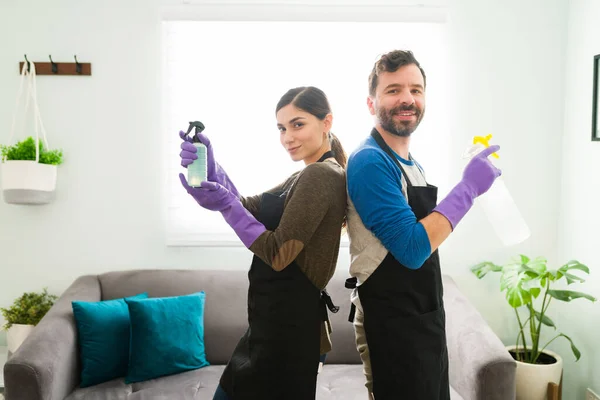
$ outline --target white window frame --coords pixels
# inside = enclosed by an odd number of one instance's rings
[[[235,1],[229,0],[210,1],[200,0],[163,0],[161,15],[163,21],[293,21],[320,22],[324,21],[337,22],[408,22],[445,23],[447,14],[445,0],[424,0],[420,1],[400,0],[378,0],[371,2],[367,0],[304,0],[300,1],[288,0],[264,0],[259,2],[240,0]],[[239,247],[244,246],[233,232],[203,233],[191,234],[187,232],[181,235],[174,231],[171,220],[174,216],[170,193],[174,178],[170,172],[167,181],[166,246],[223,247]],[[166,155],[166,171],[171,171],[173,160],[172,155]],[[348,247],[348,238],[345,234],[340,242],[342,247]],[[173,144],[165,137],[165,144],[167,148]],[[351,152],[353,148],[346,148],[347,153]],[[165,102],[169,101],[168,96],[164,96]],[[246,195],[252,195],[257,193],[242,193]],[[167,33],[163,31],[163,40]],[[164,110],[168,108],[165,103]],[[169,90],[165,87],[165,93]]]
[[[163,20],[224,21],[330,21],[353,22],[433,22],[444,23],[447,19],[447,0],[257,0],[161,0],[161,16]]]

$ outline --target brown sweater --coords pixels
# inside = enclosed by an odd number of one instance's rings
[[[283,214],[278,227],[273,231],[266,231],[251,245],[250,250],[276,271],[280,271],[294,261],[318,289],[324,289],[334,273],[338,257],[342,226],[346,210],[347,200],[345,170],[335,162],[327,160],[323,162],[310,164],[301,171],[294,174],[284,182],[266,193],[271,193],[289,190],[285,201]],[[241,198],[242,203],[253,215],[257,216],[262,195]],[[329,334],[331,330],[330,325],[322,328],[321,353],[327,353],[331,348]]]

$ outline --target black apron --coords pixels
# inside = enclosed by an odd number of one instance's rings
[[[317,375],[320,356],[320,344],[321,326],[324,320],[328,320],[327,306],[335,313],[339,309],[334,306],[326,291],[319,290],[306,276],[294,261],[279,273],[255,255],[249,271],[248,312],[249,327],[239,342],[220,380],[220,385],[232,400],[279,400],[283,399],[298,400],[311,400],[315,398]],[[272,231],[276,229],[282,216],[287,192],[277,194],[263,193],[257,219],[265,225],[266,229]],[[326,152],[318,162],[332,156],[332,152]]]
[[[373,392],[375,400],[401,399],[412,400],[449,400],[448,360],[445,329],[445,313],[443,305],[443,290],[439,258],[437,249],[418,270],[412,270],[399,263],[390,252],[369,278],[358,287],[359,298],[364,311],[364,328],[370,355],[373,383]],[[423,187],[413,186],[399,161],[374,128],[371,134],[378,144],[399,166],[406,180],[408,202],[418,221],[430,214],[437,204],[437,187],[430,185]],[[354,281],[351,277],[347,282],[347,288]]]

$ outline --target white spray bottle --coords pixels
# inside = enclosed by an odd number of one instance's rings
[[[490,189],[475,200],[475,204],[479,204],[490,222],[496,234],[505,246],[509,246],[518,244],[530,237],[531,233],[527,224],[520,213],[501,176],[495,180],[495,181]],[[473,144],[466,149],[463,158],[470,159],[481,151],[489,146],[489,141],[493,135],[489,134],[485,137],[477,136],[473,137]],[[491,156],[495,158],[499,158],[498,154],[494,153]]]
[[[205,145],[201,143],[197,136],[198,133],[202,132],[205,128],[203,124],[199,121],[191,121],[186,136],[190,134],[194,129],[194,133],[192,139],[192,144],[196,147],[198,158],[191,164],[187,168],[187,175],[188,184],[192,187],[200,187],[202,181],[207,181],[207,149]]]

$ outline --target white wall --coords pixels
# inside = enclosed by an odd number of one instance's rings
[[[460,153],[464,144],[472,135],[491,133],[501,147],[498,164],[503,171],[503,178],[533,232],[531,238],[522,244],[504,249],[490,230],[488,222],[479,208],[474,208],[443,246],[442,258],[445,270],[451,274],[506,345],[515,342],[517,324],[513,312],[507,305],[503,295],[499,290],[498,276],[489,276],[479,282],[468,269],[484,259],[504,264],[512,256],[523,254],[533,257],[544,256],[552,261],[556,260],[558,200],[558,182],[560,174],[560,149],[563,120],[564,100],[563,91],[567,1],[562,0],[544,1],[503,1],[453,0],[451,4],[449,25],[451,65],[454,87],[448,90],[455,95],[450,101],[455,121],[452,126],[456,140],[454,153]],[[459,178],[461,170],[455,165],[453,169],[455,180]]]
[[[559,257],[564,260],[576,258],[590,266],[591,274],[585,284],[578,285],[575,289],[590,293],[600,299],[600,253],[598,249],[600,218],[600,210],[596,205],[600,200],[600,181],[597,176],[600,169],[600,142],[591,142],[593,62],[593,56],[600,53],[600,26],[597,19],[600,14],[600,3],[595,0],[571,0],[569,14],[568,44],[566,58],[565,120],[562,147],[563,158],[560,189],[561,213],[559,218],[558,249]],[[580,301],[559,305],[560,316],[556,322],[565,334],[572,335],[583,356],[577,364],[569,351],[568,343],[562,342],[557,347],[566,357],[566,381],[573,398],[583,398],[586,385],[600,394],[600,348],[598,344],[598,333],[600,329],[600,306],[598,302]]]
[[[80,61],[93,62],[93,77],[39,77],[40,104],[51,144],[65,149],[66,161],[60,170],[57,202],[44,207],[17,207],[0,203],[0,305],[8,305],[17,294],[47,286],[54,292],[61,292],[79,275],[118,269],[141,268],[247,268],[251,255],[241,248],[169,248],[164,245],[164,202],[163,133],[160,129],[161,95],[161,51],[158,0],[83,2],[67,0],[48,2],[29,0],[1,2],[0,49],[0,141],[6,141],[18,82],[17,64],[26,52],[30,60],[45,60],[50,53],[55,61],[69,60],[76,53]],[[454,147],[448,149],[457,161],[448,167],[456,181],[462,169],[460,154],[472,136],[491,132],[502,146],[500,165],[506,181],[534,234],[528,242],[514,248],[502,249],[478,208],[469,214],[442,248],[443,272],[453,275],[505,343],[513,342],[514,323],[494,280],[476,281],[467,268],[484,259],[500,262],[519,252],[557,260],[560,166],[563,127],[566,35],[568,6],[566,0],[503,1],[449,0],[448,32],[450,65],[448,74],[454,93],[448,105]],[[561,257],[584,256],[584,248],[561,248]],[[583,134],[579,145],[564,155],[574,161],[589,135]],[[348,266],[347,249],[342,249],[338,269],[343,274]],[[589,201],[575,194],[564,201]],[[584,67],[577,61],[570,66],[574,73]],[[574,99],[581,91],[569,87]],[[450,185],[441,184],[443,196]],[[560,220],[569,223],[580,215]],[[572,105],[575,113],[585,108]]]
[[[39,100],[50,144],[65,149],[65,164],[60,166],[56,202],[42,207],[16,206],[0,203],[0,304],[7,305],[22,292],[48,286],[51,292],[61,292],[79,275],[118,269],[142,268],[242,268],[248,264],[251,255],[243,249],[224,249],[170,248],[164,245],[164,214],[163,133],[161,129],[161,38],[157,3],[145,0],[86,2],[65,0],[49,3],[41,1],[0,1],[0,41],[0,141],[5,142],[8,137],[19,77],[17,62],[22,60],[25,52],[32,61],[45,61],[50,53],[55,61],[69,61],[76,53],[80,62],[92,62],[92,77],[38,77]]]

